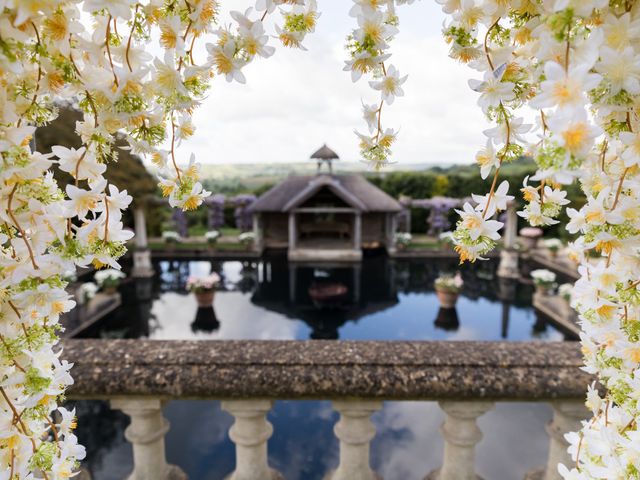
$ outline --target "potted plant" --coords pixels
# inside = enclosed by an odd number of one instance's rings
[[[121,282],[121,279],[125,278],[126,276],[122,271],[113,269],[98,270],[94,275],[94,279],[97,284],[104,293],[109,294],[115,294]]]
[[[162,232],[162,238],[165,243],[173,247],[175,244],[180,242],[181,238],[178,232],[171,230],[166,230]]]
[[[216,287],[220,284],[220,276],[214,272],[209,275],[202,277],[198,277],[192,276],[187,279],[186,286],[187,291],[194,293],[197,303],[199,307],[210,307],[212,304]]]
[[[394,236],[396,247],[401,250],[405,250],[411,243],[412,239],[412,235],[408,232],[396,232]]]
[[[573,285],[569,283],[563,283],[558,288],[558,293],[560,297],[564,300],[563,304],[565,316],[569,317],[573,316],[575,312],[571,306],[571,301],[573,289]]]
[[[209,247],[209,248],[213,249],[216,244],[218,239],[221,235],[219,231],[217,230],[213,230],[211,231],[207,231],[205,234],[205,238],[206,242]]]
[[[238,242],[244,246],[246,250],[250,250],[252,247],[255,241],[255,234],[252,232],[242,232],[238,237]]]
[[[547,249],[550,253],[552,258],[556,257],[558,252],[563,246],[562,241],[556,238],[551,238],[542,240],[542,246]]]
[[[555,287],[556,275],[555,273],[545,269],[538,269],[531,272],[531,277],[535,285],[536,293],[543,295],[548,295],[553,288]]]
[[[452,231],[444,231],[446,232],[441,232],[438,236],[438,245],[441,249],[448,245],[452,245],[454,240]]]
[[[97,292],[99,288],[97,284],[93,282],[87,282],[80,285],[76,292],[76,300],[79,305],[84,305],[90,302]]]
[[[464,283],[459,273],[455,275],[456,276],[447,274],[440,275],[434,282],[435,290],[439,301],[442,308],[454,308]]]

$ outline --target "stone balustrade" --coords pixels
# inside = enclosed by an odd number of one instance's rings
[[[547,428],[550,438],[548,464],[527,474],[527,480],[560,480],[556,467],[559,462],[570,463],[562,433],[579,428],[579,421],[589,416],[583,404],[586,387],[592,379],[579,369],[582,362],[578,345],[573,343],[503,342],[232,341],[66,340],[63,355],[74,364],[75,383],[68,396],[77,399],[110,399],[112,408],[120,409],[132,419],[125,438],[133,445],[134,469],[129,478],[133,480],[170,480],[187,478],[178,466],[167,464],[164,453],[164,436],[170,427],[162,414],[162,402],[173,399],[221,399],[222,407],[236,419],[228,434],[236,446],[236,469],[228,478],[232,480],[267,480],[284,478],[268,466],[267,442],[274,430],[266,417],[275,399],[329,399],[340,416],[334,430],[340,445],[339,467],[327,474],[326,480],[373,480],[381,478],[370,468],[369,446],[376,433],[370,416],[381,408],[383,400],[436,400],[446,416],[441,431],[444,441],[443,465],[436,471],[423,473],[428,480],[475,480],[475,447],[483,435],[476,421],[498,401],[550,402],[555,415]]]

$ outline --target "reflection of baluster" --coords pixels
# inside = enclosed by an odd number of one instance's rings
[[[376,430],[370,419],[371,415],[382,407],[381,401],[334,401],[332,406],[342,415],[333,430],[340,441],[340,458],[338,468],[327,476],[327,480],[375,480],[381,478],[370,468],[370,442],[374,438]]]
[[[236,446],[236,467],[227,480],[275,480],[283,479],[282,475],[268,466],[267,443],[273,432],[273,427],[266,419],[266,415],[272,407],[272,402],[267,400],[231,400],[222,402],[222,409],[227,411],[234,417],[235,421],[229,432],[229,436]]]
[[[474,480],[479,479],[475,472],[475,447],[482,437],[482,433],[477,425],[477,418],[492,408],[494,403],[486,402],[440,401],[439,405],[446,414],[445,420],[441,428],[444,440],[444,455],[442,467],[438,470],[430,473],[426,478],[430,480]]]
[[[579,431],[581,425],[581,421],[589,416],[589,412],[582,401],[556,401],[551,403],[553,410],[553,418],[546,428],[550,440],[549,447],[549,454],[546,468],[542,468],[530,472],[525,476],[525,480],[561,480],[562,478],[558,471],[558,464],[561,463],[570,468],[575,463],[570,457],[567,450],[568,444],[563,436],[569,432]]]
[[[134,469],[127,480],[186,480],[187,477],[179,467],[167,464],[165,454],[165,445],[164,438],[169,428],[169,424],[162,414],[160,399],[129,399],[124,398],[111,400],[112,408],[121,410],[131,418],[130,426],[125,430],[125,437],[133,446]]]

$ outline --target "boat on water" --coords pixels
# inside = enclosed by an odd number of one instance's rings
[[[308,289],[308,293],[315,306],[319,308],[333,308],[341,306],[345,301],[348,294],[348,290],[347,286],[341,283],[313,283]]]

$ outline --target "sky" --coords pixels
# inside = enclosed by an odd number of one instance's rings
[[[202,164],[301,162],[325,142],[345,161],[359,161],[358,140],[352,131],[367,129],[361,115],[361,101],[372,103],[379,101],[379,93],[370,89],[364,78],[355,84],[343,69],[347,53],[344,47],[346,37],[357,22],[347,14],[353,2],[346,0],[317,0],[321,14],[315,32],[305,39],[306,51],[286,49],[274,39],[269,43],[278,47],[276,53],[268,59],[258,58],[244,69],[247,84],[227,83],[223,77],[215,77],[209,95],[194,115],[196,134],[180,146],[181,153],[187,158],[192,151]],[[466,82],[477,73],[449,58],[441,32],[444,15],[434,0],[423,0],[398,7],[400,33],[392,42],[390,63],[409,76],[404,86],[405,95],[383,110],[383,126],[400,130],[391,161],[399,163],[430,163],[435,164],[472,163],[476,152],[484,143],[482,131],[488,125],[476,103],[477,95]]]

